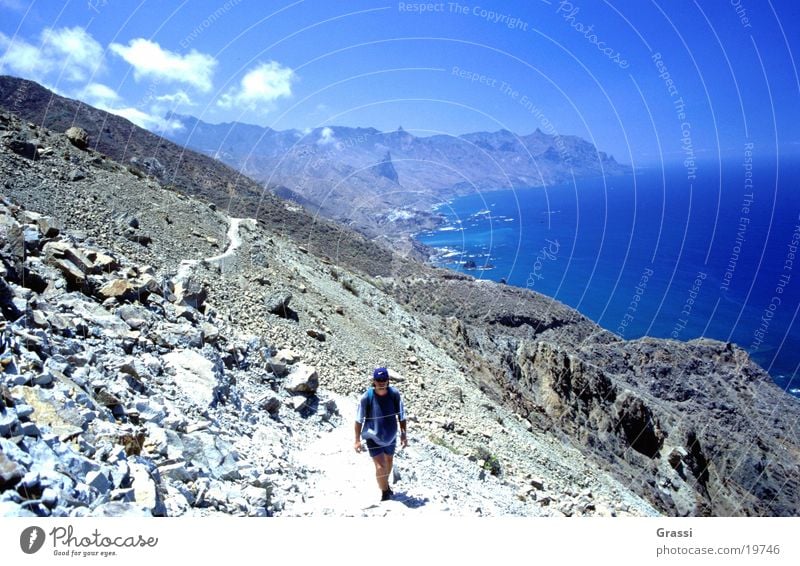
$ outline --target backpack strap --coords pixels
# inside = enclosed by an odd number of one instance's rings
[[[371,421],[372,411],[372,407],[374,392],[373,386],[369,386],[367,394],[367,399],[365,415],[365,424],[370,425],[367,421]]]
[[[393,392],[394,402],[395,414],[397,419],[399,420],[400,416],[400,392],[395,389]]]

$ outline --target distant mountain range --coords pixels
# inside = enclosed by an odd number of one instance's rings
[[[439,135],[420,138],[400,128],[391,132],[382,132],[374,128],[322,127],[308,131],[292,130],[283,131],[235,122],[214,125],[190,116],[171,114],[168,120],[181,123],[184,127],[167,135],[172,141],[214,157],[256,180],[278,187],[277,193],[325,216],[348,224],[374,236],[389,224],[393,225],[389,232],[419,231],[435,220],[429,212],[433,205],[477,190],[520,189],[563,183],[577,177],[626,174],[631,170],[580,137],[547,135],[538,129],[530,135],[518,135],[507,130],[471,133],[459,136]]]

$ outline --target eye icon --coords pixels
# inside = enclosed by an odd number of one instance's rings
[[[27,554],[33,554],[39,551],[45,543],[45,533],[43,529],[39,527],[33,526],[23,530],[20,536],[20,546],[23,552]]]

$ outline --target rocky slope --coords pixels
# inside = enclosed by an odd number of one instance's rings
[[[279,200],[258,222],[231,218],[217,207],[171,191],[82,145],[80,133],[53,133],[5,114],[0,120],[0,168],[3,173],[2,257],[6,269],[0,294],[5,322],[1,503],[5,514],[155,513],[314,514],[401,514],[410,513],[562,515],[679,514],[792,515],[797,513],[798,401],[781,393],[741,350],[718,342],[622,341],[568,308],[535,293],[422,266],[392,255],[348,230],[321,223]],[[399,458],[401,500],[385,505],[370,504],[370,462],[351,453],[350,433],[354,402],[375,365],[393,367],[411,413],[412,446]]]
[[[453,515],[656,514],[655,509],[577,451],[548,436],[530,433],[528,424],[475,389],[457,362],[425,338],[424,323],[373,284],[247,219],[231,218],[210,206],[169,191],[90,150],[77,148],[67,137],[0,115],[0,167],[4,177],[0,240],[4,270],[0,292],[4,333],[0,445],[0,507],[3,515],[345,515],[391,515],[432,512]],[[371,368],[380,362],[392,367],[410,410],[411,446],[398,457],[398,500],[377,506],[370,461],[351,450],[355,396],[365,388]],[[38,139],[33,154],[20,141]]]

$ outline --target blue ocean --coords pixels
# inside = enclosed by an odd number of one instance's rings
[[[417,235],[421,242],[438,250],[434,261],[442,266],[543,293],[573,307],[608,330],[628,339],[646,336],[684,340],[701,337],[733,342],[747,350],[784,390],[800,397],[800,182],[800,161],[771,160],[753,164],[742,159],[731,163],[700,163],[696,172],[680,166],[638,170],[628,176],[582,179],[561,186],[476,193],[445,204],[436,209],[446,222],[438,231]]]

